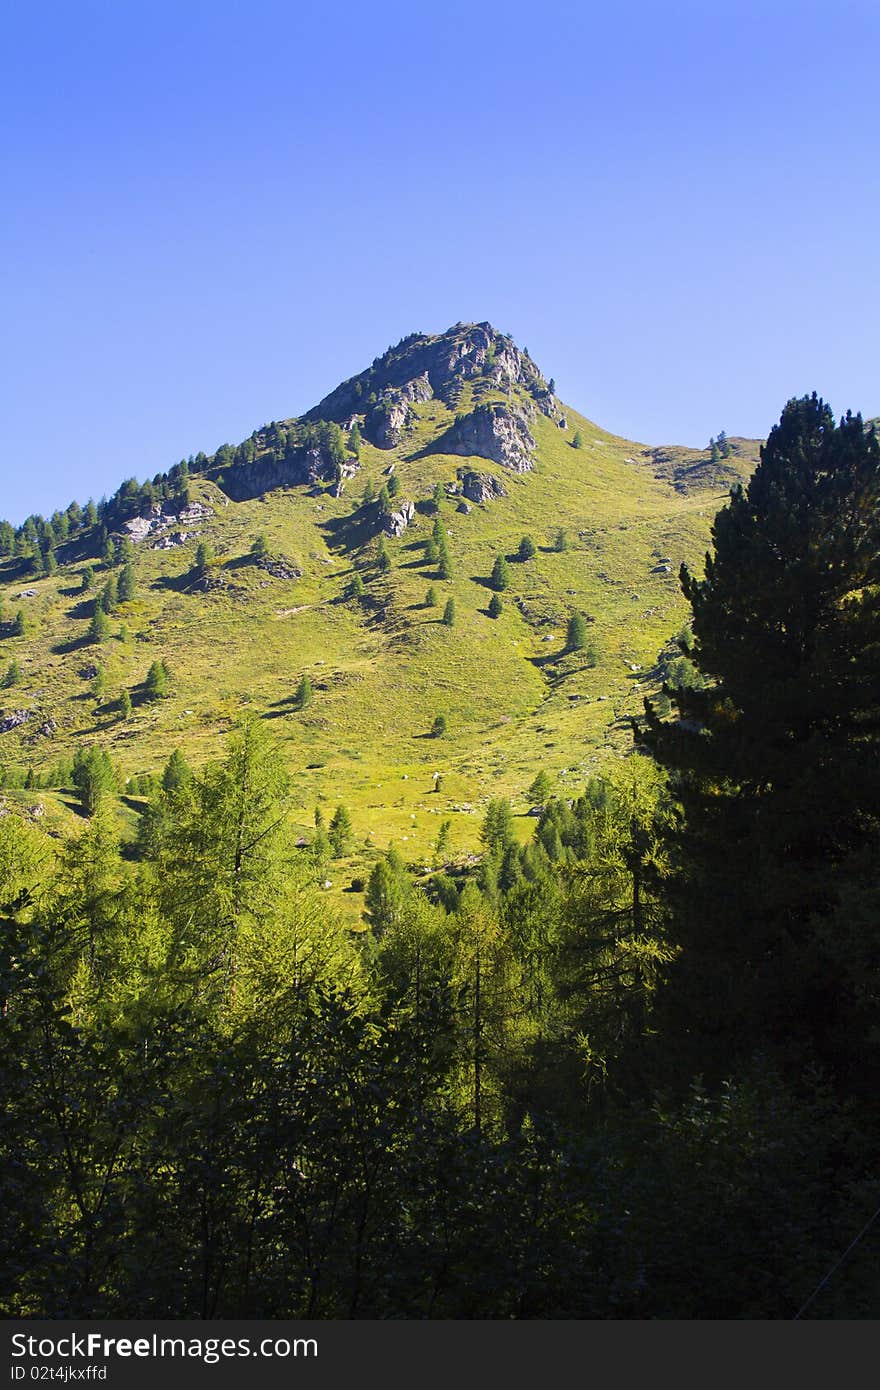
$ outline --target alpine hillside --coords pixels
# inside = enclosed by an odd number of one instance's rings
[[[528,353],[489,324],[457,324],[441,335],[411,334],[300,417],[264,424],[246,440],[188,460],[144,483],[129,479],[112,498],[1,528],[0,762],[5,798],[21,803],[50,830],[83,812],[72,777],[74,759],[93,747],[108,755],[120,794],[119,814],[133,836],[146,794],[176,749],[196,766],[217,754],[230,728],[246,711],[266,722],[293,777],[293,827],[305,844],[342,804],[350,815],[352,835],[327,877],[357,919],[363,868],[392,842],[413,866],[472,855],[489,799],[510,798],[523,840],[530,831],[535,777],[546,772],[555,795],[573,795],[604,761],[630,748],[629,719],[687,659],[676,641],[688,610],[679,588],[679,566],[699,567],[714,515],[757,462],[759,442],[720,434],[706,450],[646,446],[612,435],[562,401]]]

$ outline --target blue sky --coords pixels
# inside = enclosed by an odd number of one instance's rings
[[[0,514],[14,520],[113,490],[125,476],[150,477],[189,453],[242,439],[258,424],[301,412],[403,335],[486,318],[528,347],[566,401],[608,428],[643,442],[703,444],[716,432],[765,435],[789,396],[817,389],[836,409],[880,413],[876,341],[880,292],[877,269],[880,6],[874,1],[755,0],[505,3],[298,3],[294,0],[6,1],[0,13],[3,333]]]

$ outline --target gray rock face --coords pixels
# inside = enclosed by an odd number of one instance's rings
[[[34,714],[34,710],[17,710],[0,720],[0,733],[8,732],[22,725],[31,719]]]
[[[453,406],[465,382],[481,379],[503,391],[517,385],[529,392],[542,412],[556,420],[562,413],[537,365],[510,339],[485,322],[476,324],[457,324],[441,335],[412,334],[375,360],[370,368],[338,386],[304,417],[310,420],[333,420],[344,423],[368,409],[371,395],[381,404],[403,405],[435,396]]]
[[[195,523],[213,515],[213,509],[197,501],[193,501],[178,510],[157,503],[153,504],[148,513],[125,522],[120,533],[135,542],[141,542],[149,538],[163,537],[169,527]]]
[[[521,473],[531,471],[533,467],[532,458],[536,445],[524,415],[515,407],[502,404],[480,406],[470,414],[460,417],[438,441],[436,447],[437,452],[485,457],[515,472]]]
[[[415,514],[415,509],[412,502],[406,501],[395,511],[384,515],[382,519],[382,528],[388,536],[396,537],[402,534],[412,522]]]
[[[487,503],[507,494],[500,480],[490,474],[467,471],[461,473],[462,490],[465,497],[476,503]]]

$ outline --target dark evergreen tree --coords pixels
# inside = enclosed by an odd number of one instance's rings
[[[566,650],[571,651],[585,650],[588,641],[586,620],[581,613],[573,613],[570,617],[567,625]]]
[[[493,619],[498,618],[503,610],[503,605],[500,597],[497,593],[492,595],[488,607],[488,615]]]
[[[491,578],[491,582],[495,591],[502,591],[508,588],[510,583],[510,571],[509,566],[504,556],[498,555],[494,563]]]
[[[772,1047],[789,1062],[811,1056],[857,1083],[880,1036],[871,980],[877,974],[876,950],[863,926],[880,908],[876,886],[880,840],[880,592],[880,445],[858,416],[848,415],[836,426],[829,408],[815,396],[790,401],[761,451],[761,461],[746,489],[738,488],[715,520],[703,580],[682,568],[682,587],[693,609],[693,659],[704,687],[669,690],[679,718],[665,724],[649,713],[648,745],[671,772],[685,814],[671,894],[682,951],[670,996],[682,1028],[723,1068],[742,1048]]]
[[[536,547],[534,541],[531,536],[524,536],[519,545],[517,554],[520,561],[524,562],[534,558],[536,551]]]

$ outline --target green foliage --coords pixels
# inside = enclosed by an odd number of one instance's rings
[[[582,614],[575,612],[570,616],[567,627],[566,640],[566,651],[580,651],[586,649],[588,645],[588,634],[586,620]]]
[[[390,499],[394,499],[401,493],[401,483],[398,475],[395,473],[389,477],[387,485],[387,491]]]
[[[528,789],[527,795],[532,803],[542,805],[549,800],[552,794],[554,785],[553,777],[543,768],[533,780]]]
[[[118,585],[116,576],[111,574],[103,587],[98,600],[99,605],[105,614],[111,614],[114,610],[118,602]]]
[[[455,624],[456,618],[456,609],[454,599],[450,597],[447,601],[443,612],[442,621],[444,625],[451,626]]]
[[[530,536],[524,536],[520,542],[518,549],[518,559],[523,562],[533,559],[536,553],[536,545]]]
[[[303,673],[294,696],[294,704],[296,708],[302,710],[309,706],[313,699],[313,688],[311,680],[308,673]]]
[[[335,857],[342,857],[349,851],[353,838],[353,828],[350,813],[344,805],[339,804],[330,823],[329,837]]]
[[[4,675],[0,681],[0,688],[7,689],[11,688],[20,683],[22,675],[20,664],[17,660],[13,659],[9,664]]]
[[[193,780],[193,772],[181,749],[175,749],[168,758],[162,773],[161,784],[162,790],[167,794],[173,793],[179,789],[187,787]]]
[[[120,603],[128,602],[135,598],[136,590],[136,578],[134,568],[131,563],[126,563],[120,572],[118,582],[118,599]]]
[[[144,684],[144,696],[147,701],[154,701],[165,698],[169,695],[170,677],[170,671],[164,659],[157,659],[151,663]]]
[[[496,592],[490,599],[487,610],[490,617],[494,619],[499,617],[503,609],[503,604],[500,597]]]
[[[582,432],[578,429],[576,430],[572,439],[572,447],[579,450],[584,447],[584,441]]]
[[[499,592],[507,589],[510,584],[510,571],[509,566],[505,557],[501,555],[496,557],[493,567],[491,578],[491,582],[494,589]]]
[[[431,731],[431,736],[436,738],[444,736],[447,731],[447,721],[446,717],[443,713],[439,713],[434,720]]]
[[[214,562],[214,557],[212,548],[207,541],[200,541],[196,550],[194,565],[194,569],[197,575],[204,576]]]
[[[254,560],[258,561],[267,557],[270,553],[267,538],[263,532],[256,534],[252,541],[250,554]]]
[[[124,722],[131,718],[132,712],[132,701],[131,696],[128,690],[124,688],[121,693],[119,703],[120,717]]]
[[[96,602],[88,633],[89,640],[93,643],[99,643],[105,640],[109,635],[110,628],[107,614],[100,602]]]
[[[83,569],[81,577],[80,591],[84,593],[91,591],[94,583],[94,573],[93,569],[90,565],[86,565]]]
[[[436,606],[438,602],[438,596],[436,588],[431,584],[426,591],[424,601],[424,606],[427,608],[431,608]]]
[[[72,781],[78,793],[85,813],[92,817],[98,809],[103,796],[115,792],[117,785],[116,773],[109,755],[105,750],[95,746],[85,749],[79,749],[74,757],[72,771]]]
[[[761,462],[747,488],[737,490],[716,518],[703,580],[683,568],[682,586],[694,612],[691,655],[672,664],[689,676],[673,690],[676,718],[664,723],[650,714],[646,742],[675,778],[685,817],[677,848],[680,868],[668,887],[678,938],[684,947],[668,1000],[676,1028],[701,1040],[703,1066],[722,1070],[747,1047],[770,1049],[787,1071],[811,1058],[857,1089],[875,1044],[867,1042],[874,1013],[860,989],[870,951],[862,926],[876,899],[871,867],[880,855],[877,784],[869,769],[877,757],[875,722],[880,615],[876,592],[880,505],[880,446],[858,417],[846,416],[837,426],[828,407],[815,396],[790,401],[761,452]]]
[[[363,579],[360,573],[355,571],[346,589],[346,595],[348,598],[359,599],[363,597],[365,593],[365,587]]]
[[[389,573],[392,564],[384,534],[379,538],[376,554],[376,563],[380,573]]]

